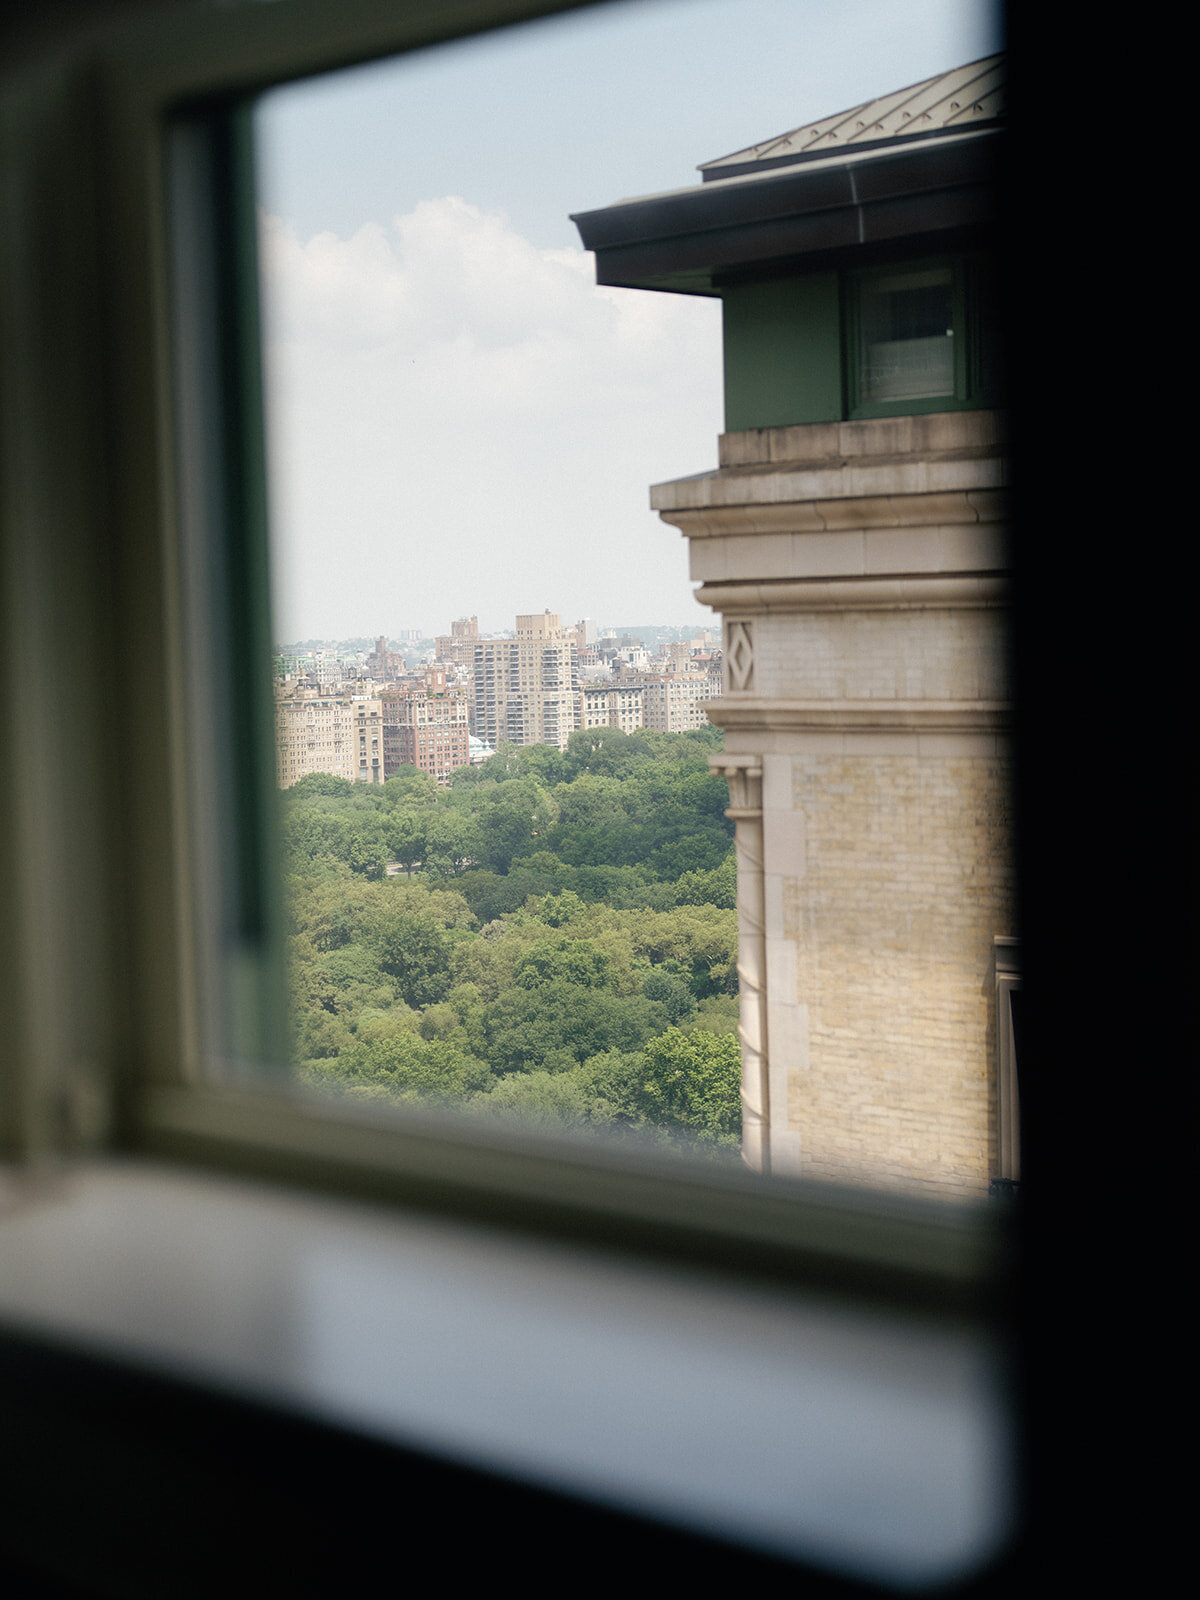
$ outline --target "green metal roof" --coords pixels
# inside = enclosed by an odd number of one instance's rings
[[[872,148],[927,135],[978,127],[1001,120],[1005,107],[1005,56],[1001,53],[954,69],[700,165],[699,169],[706,183],[782,165],[828,156],[844,150]]]

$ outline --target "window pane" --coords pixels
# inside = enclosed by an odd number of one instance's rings
[[[954,395],[953,279],[949,268],[928,272],[895,274],[864,287],[861,298],[862,354],[861,390],[864,403],[931,398]]]
[[[759,429],[727,435],[713,473],[721,391],[721,282],[599,288],[570,214],[689,180],[697,159],[968,59],[978,42],[927,38],[902,71],[892,50],[865,68],[831,23],[824,79],[805,88],[744,43],[748,10],[812,54],[812,24],[769,7],[713,6],[633,8],[532,29],[274,92],[257,111],[275,582],[276,775],[284,795],[295,1078],[321,1093],[705,1154],[762,1168],[960,1196],[986,1193],[995,1140],[990,942],[1012,932],[1005,889],[1003,743],[973,703],[1003,700],[1002,628],[991,594],[951,614],[895,589],[895,611],[807,614],[768,602],[763,618],[714,615],[716,524],[691,549],[708,607],[694,603],[678,540],[645,506],[650,483],[687,495],[697,475],[745,485]],[[954,393],[952,268],[890,268],[861,281],[864,399],[901,401]],[[755,595],[804,579],[808,548],[775,502],[731,532],[724,579]],[[821,393],[843,394],[842,291],[823,260],[821,293],[776,296],[771,328],[832,316],[806,344],[840,366]],[[789,715],[767,701],[853,705],[855,746],[792,749]],[[751,295],[741,331],[754,361],[770,359]],[[701,56],[729,76],[722,97],[696,96]],[[720,707],[759,717],[753,750]],[[876,749],[876,706],[904,701]],[[930,702],[939,733],[930,743],[912,730]],[[966,696],[968,738],[942,712]],[[798,566],[775,571],[781,535]],[[936,579],[937,550],[912,570]]]

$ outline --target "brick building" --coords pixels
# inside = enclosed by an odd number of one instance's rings
[[[431,675],[425,686],[381,695],[385,779],[393,775],[400,766],[414,766],[435,779],[440,786],[447,786],[454,771],[470,763],[467,693],[446,686],[445,673]]]

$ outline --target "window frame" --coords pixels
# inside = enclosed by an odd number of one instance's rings
[[[844,369],[846,376],[846,416],[851,420],[974,409],[996,404],[998,397],[987,390],[982,377],[985,370],[984,347],[989,334],[982,324],[981,256],[974,252],[897,259],[847,271],[844,275]],[[867,401],[862,398],[862,298],[877,281],[900,274],[948,269],[951,274],[951,298],[954,335],[953,363],[954,393],[921,398]]]
[[[361,1116],[261,1092],[240,1068],[238,1048],[211,1048],[222,1007],[266,1023],[241,1027],[244,1050],[282,1060],[280,914],[271,894],[273,738],[250,736],[273,724],[268,673],[259,695],[229,695],[246,709],[246,726],[231,744],[217,741],[211,676],[190,669],[243,575],[243,649],[269,648],[255,286],[248,240],[217,213],[227,185],[249,182],[245,105],[270,85],[570,7],[553,0],[465,0],[404,7],[354,0],[334,16],[311,0],[145,17],[104,32],[62,86],[90,133],[91,180],[104,196],[92,295],[104,296],[108,346],[89,399],[105,420],[106,459],[97,467],[117,590],[102,623],[116,636],[141,636],[161,670],[139,672],[119,709],[95,696],[106,729],[135,730],[124,762],[94,773],[112,835],[96,839],[96,936],[127,951],[100,1000],[103,1039],[92,1046],[99,1063],[86,1084],[66,1082],[74,1066],[23,1076],[28,1106],[10,1125],[9,1150],[28,1157],[69,1145],[275,1175],[568,1234],[591,1233],[633,1250],[706,1260],[719,1267],[836,1282],[870,1298],[903,1285],[916,1300],[979,1307],[993,1302],[1000,1241],[988,1209],[925,1209],[900,1197],[828,1194],[820,1185],[655,1162],[563,1140],[538,1140],[422,1117]],[[209,886],[222,883],[242,945],[221,975],[209,957],[232,918]],[[182,130],[192,173],[182,190],[168,183],[171,138]],[[193,251],[185,297],[203,305],[199,319],[182,318],[172,270]],[[246,859],[232,885],[223,864],[223,827],[239,837]],[[69,623],[96,635],[91,593],[78,593]],[[63,1130],[58,1104],[86,1104],[79,1126]],[[251,795],[238,814],[219,814],[221,792]],[[53,1011],[48,988],[34,979],[31,1009]],[[235,344],[214,338],[217,298]],[[196,576],[215,546],[220,557],[201,583]],[[98,534],[80,526],[79,544]]]
[[[993,943],[994,955],[996,1020],[996,1101],[997,1147],[993,1188],[1001,1191],[1016,1187],[1021,1177],[1019,1067],[1017,1048],[1017,1026],[1014,1014],[1014,995],[1021,990],[1021,971],[1019,941],[1011,936],[996,936]]]
[[[118,640],[139,637],[146,659],[119,697],[95,674],[81,689],[98,734],[76,777],[95,799],[97,820],[75,859],[85,890],[69,908],[84,930],[48,968],[10,947],[21,991],[5,1108],[5,1154],[28,1167],[74,1155],[187,1165],[581,1242],[761,1283],[785,1283],[875,1306],[992,1323],[1003,1298],[1007,1237],[996,1213],[691,1166],[665,1166],[607,1150],[422,1117],[354,1112],[261,1092],[238,1073],[236,1051],[211,1051],[222,996],[204,952],[217,944],[225,910],[208,883],[252,903],[239,913],[251,952],[232,981],[246,1016],[266,1011],[266,1028],[245,1034],[265,1054],[279,1035],[279,963],[269,950],[279,913],[260,874],[271,853],[274,740],[250,738],[271,698],[269,671],[233,744],[215,738],[215,689],[191,669],[195,648],[250,567],[244,647],[267,641],[260,440],[254,436],[255,356],[245,238],[210,227],[220,173],[246,181],[246,152],[234,126],[249,98],[276,83],[572,7],[571,0],[450,0],[399,7],[387,0],[277,0],[277,4],[146,13],[83,40],[42,99],[12,116],[13,146],[49,104],[72,134],[40,172],[31,156],[24,172],[52,213],[66,172],[95,228],[68,275],[53,278],[68,332],[96,317],[101,335],[78,379],[77,403],[14,492],[68,471],[78,478],[79,517],[60,519],[61,544],[21,574],[36,601],[21,636],[30,660],[64,627],[94,661],[114,659]],[[37,909],[39,878],[61,885],[61,842],[76,814],[44,800],[62,769],[47,741],[30,737],[41,702],[5,710],[32,759],[2,798],[12,838],[36,842],[27,863],[4,852],[23,921],[47,945],[62,931],[53,895]],[[181,353],[198,353],[213,322],[181,326],[177,281],[182,239],[212,238],[213,258],[195,261],[192,293],[213,307],[234,281],[236,344],[223,370],[196,359],[181,379]],[[13,385],[51,406],[58,376],[36,351],[18,354]],[[166,181],[171,127],[191,138],[194,182],[186,205]],[[57,234],[32,240],[18,290],[31,306]],[[226,828],[248,851],[233,889],[219,868]],[[61,584],[62,570],[77,558],[92,572],[102,552],[101,587]],[[214,490],[190,530],[181,508],[206,472]],[[249,806],[221,818],[215,797],[249,787]],[[227,407],[240,408],[240,455],[219,426]],[[72,995],[73,1034],[58,1026],[62,994]],[[95,950],[120,954],[88,973]],[[31,518],[23,550],[43,543]]]

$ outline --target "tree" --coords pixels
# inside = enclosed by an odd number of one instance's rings
[[[471,815],[440,808],[427,818],[425,833],[425,855],[424,866],[427,873],[443,877],[454,876],[467,868],[476,860],[480,844],[479,831]]]
[[[424,861],[428,848],[428,827],[426,815],[420,812],[406,810],[397,812],[388,825],[385,836],[387,847],[392,859],[405,868],[407,876],[411,878],[413,870]]]
[[[706,1143],[736,1145],[741,1133],[741,1056],[737,1039],[694,1031],[687,1035],[672,1027],[648,1043],[644,1050],[640,1102],[645,1119],[662,1127],[678,1130]]]
[[[696,1010],[696,1000],[688,983],[677,975],[656,968],[645,978],[641,990],[647,998],[661,1006],[670,1024],[677,1025],[691,1018]]]
[[[445,1040],[426,1040],[409,1031],[376,1042],[354,1045],[332,1062],[313,1064],[307,1080],[321,1086],[352,1091],[356,1088],[374,1091],[377,1097],[396,1100],[456,1103],[485,1090],[493,1081],[487,1065]]]
[[[527,989],[537,988],[553,980],[559,979],[588,988],[609,988],[612,977],[612,962],[608,955],[591,941],[583,939],[546,939],[532,945],[516,967],[516,980],[520,986]]]
[[[516,778],[499,785],[478,789],[472,796],[472,814],[475,825],[476,857],[481,866],[501,874],[507,874],[516,857],[531,855],[540,839],[545,837],[557,812],[557,807],[544,787],[533,778]]]
[[[432,916],[402,911],[382,914],[375,920],[371,929],[371,944],[381,969],[395,979],[399,992],[408,1005],[419,1008],[438,1002],[448,993],[452,980],[449,968],[451,941],[447,933]]]

